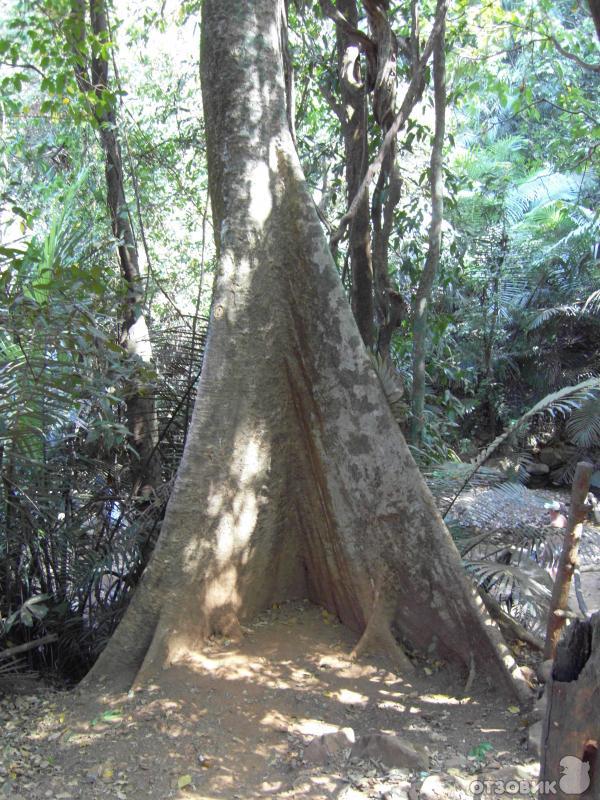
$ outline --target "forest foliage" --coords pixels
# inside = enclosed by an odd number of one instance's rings
[[[109,27],[102,35],[78,28],[77,3],[66,0],[10,0],[0,13],[0,640],[5,647],[57,632],[60,640],[32,656],[28,664],[74,678],[85,672],[114,628],[152,550],[183,447],[201,364],[215,263],[208,194],[198,68],[199,2],[104,3]],[[560,441],[571,453],[554,480],[568,482],[576,460],[600,447],[599,161],[600,127],[597,106],[600,47],[585,2],[508,0],[490,4],[458,0],[448,7],[445,29],[445,134],[442,151],[444,203],[440,258],[428,301],[423,428],[412,446],[417,461],[431,472],[447,462],[468,462],[500,437],[528,458],[544,443]],[[373,361],[402,430],[410,432],[413,380],[413,306],[430,248],[432,145],[436,115],[430,62],[422,68],[422,89],[395,141],[393,157],[371,189],[367,219],[374,250],[383,245],[385,304],[374,294],[373,326],[391,331],[386,353],[373,341]],[[370,36],[368,2],[289,2],[289,57],[295,81],[295,134],[298,150],[323,226],[333,238],[350,201],[344,139],[340,9],[366,39]],[[142,301],[154,358],[142,363],[122,346],[123,309],[128,300],[109,212],[101,136],[108,110],[122,152],[125,206],[142,272]],[[393,70],[397,103],[410,87],[437,8],[428,0],[379,3],[396,45]],[[139,465],[127,414],[127,396],[134,378],[141,393],[155,398],[162,483],[142,492],[132,477]],[[352,68],[365,110],[365,165],[375,160],[388,129],[369,87],[369,45],[364,45]],[[110,85],[81,87],[81,35],[90,60],[109,64]],[[348,230],[333,252],[350,300],[354,293]],[[387,213],[389,222],[384,243],[375,228]],[[526,415],[532,409],[554,408],[552,416]]]

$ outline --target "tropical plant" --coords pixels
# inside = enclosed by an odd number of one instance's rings
[[[202,353],[206,324],[191,319],[162,333],[170,348],[163,355],[160,374],[148,374],[147,379],[160,389],[162,417],[161,441],[165,446],[167,483],[162,491],[142,506],[132,493],[128,436],[121,391],[129,378],[111,309],[121,301],[118,285],[106,280],[112,242],[91,239],[80,199],[89,193],[89,174],[84,171],[55,200],[55,213],[45,234],[34,235],[24,246],[2,249],[2,332],[0,339],[0,524],[5,535],[0,538],[1,586],[0,637],[12,642],[53,632],[59,633],[59,642],[48,649],[46,656],[55,667],[74,675],[86,668],[112,628],[151,550],[168,493],[169,480],[179,460]]]

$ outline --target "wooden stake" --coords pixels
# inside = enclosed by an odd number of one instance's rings
[[[578,562],[578,554],[583,522],[586,516],[587,509],[585,502],[589,489],[593,469],[593,465],[587,462],[578,462],[571,491],[571,501],[570,510],[564,537],[563,547],[555,581],[550,605],[544,654],[546,659],[554,659],[557,645],[561,631],[565,623],[571,581]]]

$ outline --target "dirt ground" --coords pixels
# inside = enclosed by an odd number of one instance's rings
[[[418,798],[422,780],[437,773],[456,775],[464,787],[483,772],[499,774],[517,766],[535,778],[538,765],[526,746],[527,718],[508,697],[481,681],[466,697],[463,693],[464,679],[440,663],[417,663],[414,675],[396,675],[381,659],[366,657],[355,663],[348,659],[355,637],[324,611],[303,601],[272,609],[247,628],[243,641],[211,640],[191,662],[165,670],[160,684],[124,695],[93,698],[81,692],[59,693],[42,690],[23,696],[4,697],[0,703],[0,797],[61,800],[107,798],[118,800],[181,798],[201,800],[268,798],[337,798],[341,800]],[[317,734],[351,727],[357,737],[372,732],[396,734],[409,743],[426,749],[429,767],[418,771],[387,767],[377,760],[354,762],[345,756],[324,765],[305,762],[305,747]]]

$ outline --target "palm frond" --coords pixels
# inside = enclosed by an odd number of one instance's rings
[[[600,378],[593,377],[574,386],[569,386],[547,395],[518,419],[509,425],[506,431],[499,435],[477,458],[473,464],[475,469],[484,464],[487,459],[513,434],[537,416],[546,413],[553,415],[560,414],[567,415],[574,409],[579,407],[595,391],[600,389]]]
[[[558,306],[537,310],[532,318],[527,325],[527,330],[532,331],[542,327],[551,320],[561,317],[575,318],[581,313],[581,307],[577,304],[565,304]]]
[[[477,561],[467,564],[467,571],[471,573],[479,586],[493,596],[500,604],[505,606],[510,615],[535,634],[542,635],[545,628],[552,591],[552,581],[547,572],[532,561],[528,560],[518,565],[493,563],[485,561]]]
[[[582,309],[582,313],[587,313],[596,314],[600,312],[600,289],[591,293],[586,300]]]
[[[585,448],[597,446],[600,444],[600,392],[589,397],[578,407],[573,410],[566,424],[566,432],[569,437],[578,447]]]
[[[519,587],[521,595],[525,594],[534,599],[546,601],[551,597],[553,583],[548,573],[534,562],[530,560],[519,565],[494,562],[483,560],[468,561],[467,569],[475,578],[478,585],[484,584],[499,587],[502,593],[515,594],[515,587]]]
[[[461,461],[449,461],[429,467],[423,467],[423,474],[434,496],[439,498],[452,494],[472,471],[472,465]],[[487,486],[499,484],[508,479],[507,475],[500,469],[483,466],[473,478],[472,485]]]
[[[460,494],[480,468],[503,443],[537,416],[548,413],[554,416],[558,414],[567,415],[600,390],[600,378],[593,377],[574,386],[568,386],[551,394],[547,395],[518,419],[510,424],[505,431],[483,450],[471,465],[471,471],[461,487],[444,513],[444,517],[448,514]]]
[[[515,196],[525,203],[527,207],[532,208],[559,200],[574,202],[578,199],[582,189],[583,180],[581,175],[574,173],[565,173],[549,172],[545,170],[540,170],[521,182],[509,193],[510,197]]]

